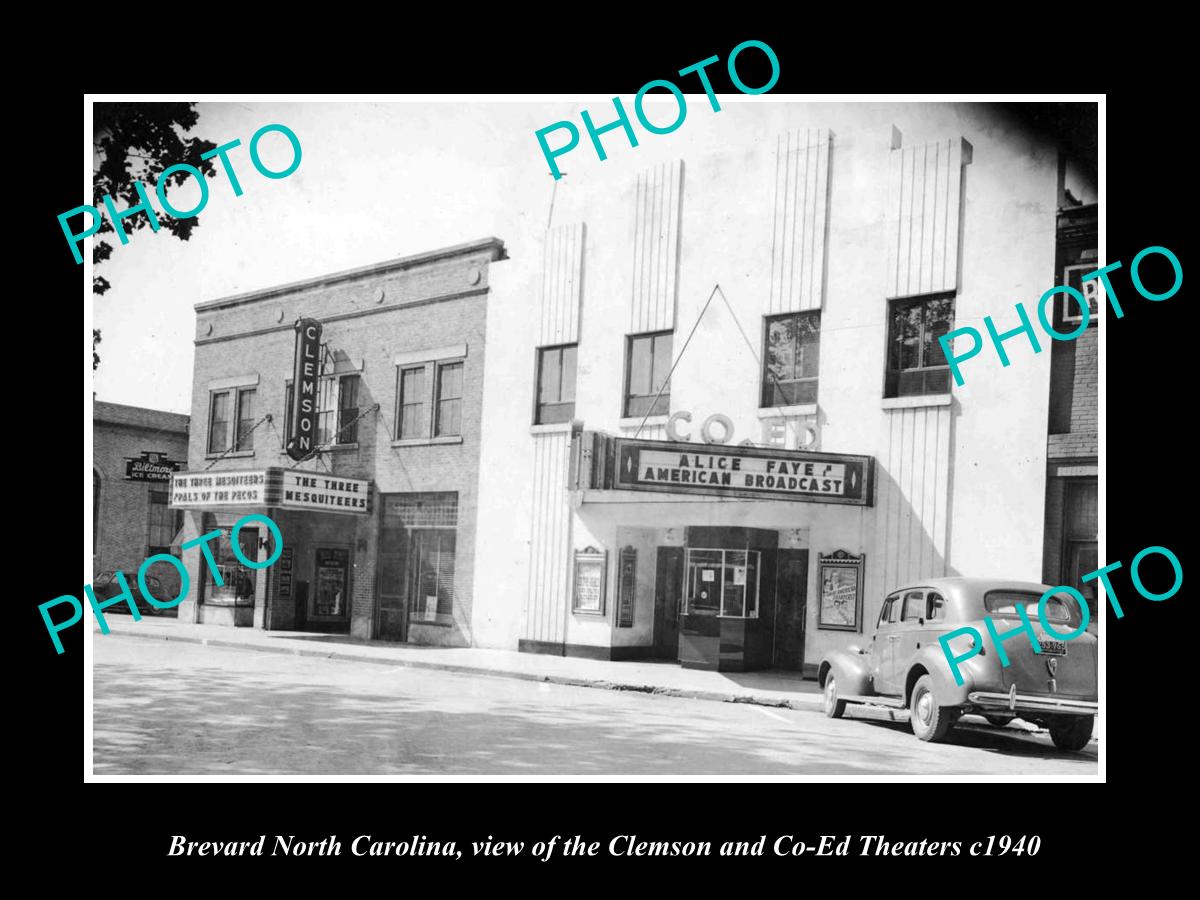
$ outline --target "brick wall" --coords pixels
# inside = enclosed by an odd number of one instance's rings
[[[167,490],[168,484],[124,480],[126,457],[137,457],[144,451],[165,452],[171,459],[181,461],[187,458],[187,432],[180,427],[187,418],[175,414],[97,402],[94,412],[93,439],[93,470],[101,477],[96,531],[93,535],[93,575],[106,570],[137,570],[147,556],[149,532],[150,489]],[[111,411],[123,421],[111,421],[107,414]],[[138,415],[125,415],[124,410],[131,410]]]
[[[1068,458],[1081,458],[1097,456],[1097,435],[1094,431],[1090,433],[1077,433],[1050,435],[1048,441],[1048,458],[1052,460]]]
[[[323,321],[323,341],[337,360],[335,371],[359,371],[359,412],[380,405],[358,421],[357,446],[327,451],[296,468],[372,481],[369,516],[277,511],[286,544],[296,541],[295,580],[311,580],[311,545],[330,540],[352,547],[351,634],[374,638],[380,493],[452,491],[458,494],[455,628],[416,625],[410,629],[410,642],[469,644],[474,554],[487,303],[487,265],[496,255],[495,245],[486,245],[424,263],[397,269],[379,267],[355,277],[280,289],[249,301],[234,300],[227,306],[204,304],[198,311],[192,406],[195,422],[188,455],[193,470],[223,471],[294,465],[283,451],[286,381],[291,378],[294,348],[293,322],[302,315]],[[397,354],[422,352],[464,344],[461,441],[393,446],[397,424]],[[254,450],[217,459],[206,453],[210,384],[234,376],[256,376],[255,419],[270,412],[274,419],[255,430]]]
[[[1071,433],[1089,433],[1094,436],[1097,431],[1098,383],[1098,326],[1091,326],[1074,341],[1075,351],[1073,378],[1071,387],[1073,400],[1071,408],[1070,429]]]

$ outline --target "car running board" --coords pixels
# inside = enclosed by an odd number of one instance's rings
[[[838,698],[846,701],[866,705],[905,709],[908,705],[900,698],[895,698],[880,696],[868,696],[846,695],[848,696]]]

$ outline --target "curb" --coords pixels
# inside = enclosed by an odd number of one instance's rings
[[[715,691],[676,688],[565,675],[540,674],[440,663],[409,660],[396,660],[345,652],[285,647],[185,635],[156,634],[143,631],[110,630],[110,634],[141,639],[172,641],[229,649],[245,649],[277,654],[351,662],[378,664],[394,667],[426,669],[468,675],[495,677],[615,691],[626,691],[678,698],[753,705],[797,710],[821,708],[821,695],[815,693],[812,700],[782,699],[754,695],[732,694]]]

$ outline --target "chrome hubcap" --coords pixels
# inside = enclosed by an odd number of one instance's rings
[[[929,693],[924,693],[918,698],[917,705],[917,715],[921,722],[926,725],[930,724],[932,717],[932,701]]]
[[[832,708],[835,701],[835,684],[834,680],[831,676],[826,682],[825,693],[825,703],[827,708]]]

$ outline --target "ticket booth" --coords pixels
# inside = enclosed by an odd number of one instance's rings
[[[683,593],[678,645],[678,659],[683,667],[727,671],[742,671],[770,667],[773,663],[777,597],[778,531],[748,528],[693,527],[687,529],[683,560]]]
[[[595,653],[604,658],[649,658],[678,661],[683,667],[732,672],[772,668],[803,670],[809,584],[809,532],[814,530],[821,542],[829,540],[829,533],[854,521],[845,515],[798,504],[869,507],[873,494],[874,460],[867,456],[745,446],[717,447],[674,441],[625,439],[584,430],[574,437],[569,482],[584,527],[621,548],[619,564],[610,568],[619,585],[611,592],[617,614],[608,615],[602,601],[603,583],[593,577],[590,607],[572,604],[563,642],[527,641],[533,652]],[[627,553],[643,580],[626,590]],[[579,558],[583,551],[577,548],[574,598],[580,597]],[[631,609],[636,596],[639,610],[652,598],[652,616]],[[718,497],[721,502],[705,503],[683,495]],[[610,627],[588,619],[584,615],[610,619]],[[653,575],[653,590],[643,587]]]

